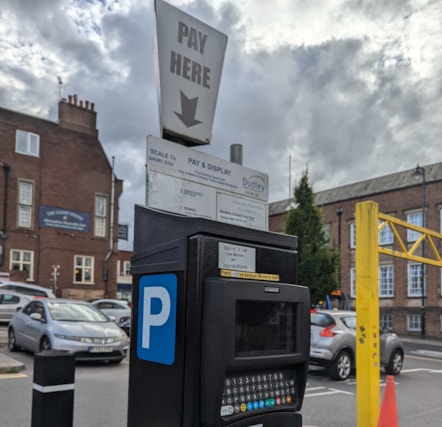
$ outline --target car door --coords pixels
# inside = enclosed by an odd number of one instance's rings
[[[39,350],[39,345],[41,337],[45,328],[46,322],[46,315],[44,305],[39,301],[33,301],[27,308],[27,317],[25,321],[24,332],[24,339],[26,342],[26,347],[30,350],[35,352]],[[41,320],[32,319],[31,315],[34,313],[39,313],[41,316]]]

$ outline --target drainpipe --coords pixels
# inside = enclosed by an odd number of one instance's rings
[[[112,160],[112,176],[111,189],[110,212],[109,237],[110,244],[110,248],[104,259],[104,271],[105,293],[105,297],[109,297],[109,281],[108,266],[107,264],[109,259],[113,252],[114,247],[114,223],[113,225],[114,219],[114,209],[115,187],[115,179],[114,168],[115,158],[113,155]]]
[[[3,168],[5,177],[4,182],[4,190],[3,213],[3,217],[2,228],[0,232],[0,237],[2,241],[0,249],[0,267],[4,265],[5,256],[6,250],[7,228],[7,212],[8,190],[8,183],[9,177],[10,167],[7,163],[0,162],[0,166]]]

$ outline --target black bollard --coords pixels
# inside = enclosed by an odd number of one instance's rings
[[[34,355],[33,398],[31,427],[73,427],[74,392],[75,366],[75,356],[68,352],[56,350],[47,350]]]

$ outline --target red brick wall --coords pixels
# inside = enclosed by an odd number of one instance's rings
[[[51,286],[52,265],[60,265],[60,275],[58,279],[59,295],[70,294],[69,288],[84,289],[83,296],[98,293],[114,296],[116,291],[116,252],[107,261],[108,280],[107,285],[104,279],[105,259],[111,248],[109,236],[102,238],[94,237],[94,224],[95,194],[107,195],[108,205],[107,219],[110,220],[112,170],[101,145],[97,137],[63,128],[52,122],[0,109],[0,161],[8,163],[10,167],[7,203],[7,233],[5,262],[0,271],[7,271],[9,267],[9,252],[11,248],[34,251],[34,274],[33,281],[44,286]],[[55,228],[39,227],[39,205],[50,206],[89,213],[90,229],[87,233]],[[32,229],[21,229],[17,227],[17,191],[19,178],[34,182],[34,202],[33,225]],[[95,261],[94,270],[95,285],[82,285],[74,284],[74,255],[93,256]],[[15,133],[17,128],[40,135],[40,156],[36,157],[15,153]],[[122,182],[117,179],[115,191],[114,233],[117,234],[118,214],[118,199],[122,192]],[[0,168],[0,228],[3,219],[4,179]]]

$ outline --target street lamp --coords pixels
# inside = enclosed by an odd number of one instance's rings
[[[341,216],[342,218],[343,209],[338,207],[336,212],[338,216],[338,245],[340,257],[339,262],[338,276],[339,286],[341,287],[341,240]]]
[[[422,198],[422,225],[425,229],[426,224],[425,217],[425,198],[426,182],[425,169],[417,164],[417,165],[412,175],[416,177],[422,177],[422,192],[421,190]],[[421,296],[421,337],[425,339],[425,265],[426,264],[422,263],[421,274],[422,274],[421,281],[421,289],[422,291]],[[425,238],[422,242],[422,258],[426,257],[425,256]]]

